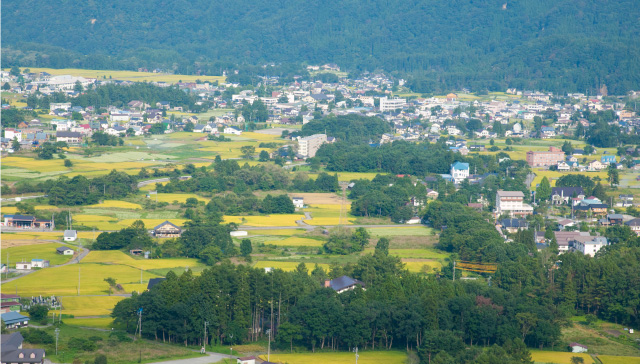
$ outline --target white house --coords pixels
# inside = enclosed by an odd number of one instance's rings
[[[594,256],[603,246],[609,245],[608,240],[604,237],[595,237],[591,240],[587,241],[575,240],[573,243],[573,249],[582,253],[586,255]]]
[[[450,173],[453,179],[455,184],[458,184],[469,177],[469,164],[456,161],[455,163],[451,165],[451,168]]]
[[[34,268],[48,268],[49,266],[49,262],[48,260],[40,259],[32,259],[31,263],[31,267]]]
[[[77,240],[77,231],[75,230],[65,230],[64,233],[64,241],[73,241]]]
[[[568,346],[571,348],[571,352],[574,353],[584,353],[588,351],[588,347],[584,345],[577,343],[573,342]]]
[[[255,356],[252,356],[248,357],[241,357],[237,358],[237,364],[255,364],[256,362],[256,358]]]
[[[228,126],[230,127],[225,127],[223,131],[223,134],[228,134],[241,135],[242,133],[242,131],[236,128],[232,127]]]
[[[292,200],[293,204],[295,208],[303,208],[304,206],[304,201],[303,197],[293,197]]]
[[[20,263],[16,263],[16,269],[19,270],[31,270],[32,268],[32,263],[30,262],[18,262]]]

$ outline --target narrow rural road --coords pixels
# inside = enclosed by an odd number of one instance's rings
[[[204,364],[215,363],[223,360],[224,359],[237,359],[237,357],[225,354],[218,353],[212,352],[206,352],[207,356],[198,357],[185,359],[172,360],[152,363],[149,364]]]
[[[1,199],[1,201],[6,202],[16,201],[17,199],[21,200],[32,199],[43,197],[47,197],[47,195],[38,195],[34,196],[25,196],[21,197],[5,198]]]
[[[138,183],[137,186],[139,188],[149,184],[162,182],[166,182],[170,181],[170,178],[168,177],[164,178],[161,178],[143,181]],[[188,175],[186,176],[180,176],[179,179],[184,180],[189,179],[192,177]]]

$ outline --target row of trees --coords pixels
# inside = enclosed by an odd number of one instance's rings
[[[222,196],[215,196],[207,203],[206,208],[207,211],[215,212],[226,215],[232,215],[251,214],[257,212],[268,214],[274,213],[279,214],[289,214],[295,212],[295,208],[291,199],[288,195],[271,196],[269,193],[263,200],[261,200],[249,192],[239,196],[233,193],[229,193]]]

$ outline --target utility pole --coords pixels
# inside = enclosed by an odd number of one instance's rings
[[[144,283],[143,282],[143,270],[141,267],[140,272],[141,273],[140,280],[140,284]]]
[[[79,297],[80,293],[80,289],[81,275],[81,268],[79,267],[78,284],[78,288],[77,286],[78,290],[77,294]]]
[[[456,266],[456,262],[454,259],[453,266],[453,281],[455,281],[455,274]]]
[[[56,356],[58,353],[58,339],[60,330],[61,329],[57,328],[53,331],[55,332],[56,344]]]
[[[7,251],[7,262],[5,278],[8,279],[9,267],[9,254]]]
[[[355,356],[356,364],[357,364],[359,356],[358,353],[358,347],[356,347],[354,348]]]

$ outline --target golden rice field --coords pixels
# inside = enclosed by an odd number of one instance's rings
[[[289,238],[278,240],[269,240],[264,242],[265,245],[285,246],[298,247],[306,246],[307,247],[320,247],[324,245],[324,241],[315,239],[304,238],[300,237],[289,237]]]
[[[114,307],[117,303],[125,298],[121,296],[66,296],[61,297],[62,307],[62,313],[77,316],[103,316],[110,315]]]
[[[15,267],[15,262],[26,261],[30,261],[33,259],[40,259],[49,260],[51,266],[62,264],[67,262],[73,257],[57,254],[56,249],[61,246],[67,246],[59,243],[47,243],[45,244],[25,245],[6,248],[2,247],[2,262],[6,263],[7,254],[9,258],[10,267]]]
[[[112,208],[133,209],[142,209],[142,206],[136,203],[126,202],[127,201],[113,200],[106,200],[102,202],[101,203],[87,206],[87,207],[92,208]]]
[[[597,357],[601,360],[602,364],[640,364],[640,357],[619,356],[607,355],[598,355]]]
[[[285,236],[289,236],[301,234],[305,234],[307,230],[301,229],[275,229],[273,230],[248,230],[249,235],[254,235],[252,236],[260,235],[264,235]]]
[[[200,266],[204,265],[196,259],[188,258],[176,258],[154,259],[135,259],[121,251],[113,250],[108,251],[91,251],[82,261],[82,263],[99,263],[113,265],[124,265],[144,270],[183,267],[190,267]]]
[[[184,193],[157,193],[157,202],[163,202],[172,203],[177,200],[180,203],[185,203],[188,198],[195,198],[199,200],[197,201],[202,201],[207,202],[210,200],[194,194]],[[156,194],[150,195],[150,199],[155,200]]]
[[[306,353],[284,354],[270,354],[270,361],[275,363],[298,364],[305,364],[314,362],[326,364],[349,364],[355,362],[355,354],[351,352],[324,352],[320,353]],[[404,352],[396,351],[359,351],[358,364],[376,364],[380,363],[391,364],[406,364],[407,356]],[[266,360],[266,355],[261,355],[260,358]]]
[[[323,226],[344,225],[349,225],[355,223],[355,218],[344,217],[341,219],[338,217],[314,217],[310,220],[305,220],[305,224],[306,223],[313,226]]]
[[[150,229],[168,220],[166,219],[148,219],[145,218],[141,219],[126,219],[119,221],[119,224],[125,227],[131,226],[135,221],[140,220],[144,223],[146,228]],[[179,226],[183,226],[187,219],[170,219],[170,222],[174,223],[174,224]]]
[[[296,226],[296,221],[304,219],[304,215],[292,214],[280,214],[276,215],[256,216],[232,216],[226,215],[223,217],[225,223],[230,223],[232,222],[243,225],[261,227],[265,227],[292,226]]]
[[[594,364],[593,360],[589,354],[581,353],[560,352],[550,351],[530,350],[533,361],[537,363],[543,363],[566,364],[571,364],[571,357],[575,356],[583,358],[585,364]]]
[[[389,254],[402,258],[410,258],[433,259],[444,259],[449,257],[449,254],[435,249],[389,249]]]
[[[342,197],[335,193],[290,193],[287,195],[291,198],[296,197],[303,197],[305,205],[324,205],[321,207],[330,206],[338,206],[338,210],[342,202]]]
[[[420,272],[429,273],[433,272],[434,268],[439,270],[443,267],[438,261],[428,260],[423,260],[415,261],[418,259],[409,259],[412,261],[405,261],[405,259],[402,259],[404,266],[405,264],[405,268],[411,272]]]
[[[140,191],[154,191],[156,190],[156,186],[159,184],[164,186],[165,185],[169,182],[168,181],[166,182],[160,182],[148,184],[139,188]]]
[[[597,172],[568,172],[552,171],[539,169],[535,169],[534,172],[536,176],[532,182],[531,187],[534,188],[541,182],[544,177],[548,178],[552,187],[555,186],[556,180],[564,175],[580,174],[588,176],[592,178],[598,176],[603,181],[607,181],[607,174],[606,170]]]
[[[344,182],[349,182],[353,180],[364,179],[372,180],[378,174],[386,174],[382,173],[358,172],[326,172],[332,175],[337,173],[339,181]],[[309,173],[309,177],[312,179],[316,179],[318,174],[314,173]]]
[[[0,212],[3,214],[17,214],[18,212],[18,211],[17,207],[13,206],[3,206],[0,208]]]
[[[2,159],[2,163],[7,166],[12,166],[26,169],[31,170],[38,172],[44,172],[65,171],[69,169],[64,166],[64,161],[61,159],[41,160],[37,160],[33,158],[11,156],[9,157],[5,157]]]
[[[113,326],[113,319],[109,317],[105,317],[103,318],[82,318],[64,319],[64,323],[68,325],[74,326],[91,327],[91,328],[108,329]]]
[[[104,79],[104,77],[118,80],[135,81],[144,82],[142,81],[176,83],[180,81],[185,82],[194,82],[197,80],[224,83],[227,77],[222,76],[208,76],[186,75],[181,75],[160,73],[112,70],[96,70],[74,69],[62,69],[40,68],[30,68],[31,72],[47,72],[53,75],[69,75],[88,78]]]
[[[18,294],[23,296],[50,295],[57,295],[66,296],[78,294],[78,278],[80,275],[80,295],[102,295],[108,293],[108,286],[104,279],[110,277],[115,278],[119,284],[132,283],[139,283],[141,278],[141,270],[123,265],[110,265],[80,262],[82,263],[46,269],[36,271],[17,280],[6,283],[2,285],[3,290],[12,291],[17,290]],[[144,271],[141,279],[146,283],[151,278],[160,277],[158,275]]]
[[[25,231],[27,232],[7,233],[3,232],[0,236],[2,237],[2,248],[6,248],[5,241],[14,240],[61,240],[63,232],[35,232]]]
[[[259,141],[279,141],[282,143],[286,142],[280,139],[280,135],[252,132],[243,132],[241,136],[245,138],[253,139]]]
[[[292,271],[296,269],[300,262],[276,261],[259,261],[254,264],[253,268],[267,268],[280,269],[284,271]],[[316,263],[305,263],[306,268],[311,272],[315,267]],[[318,266],[323,268],[325,271],[329,271],[329,264],[319,263]]]

